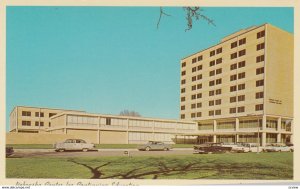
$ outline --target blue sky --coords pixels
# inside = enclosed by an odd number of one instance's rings
[[[209,25],[203,20],[195,22],[192,30],[185,32],[186,26],[185,16],[182,8],[168,7],[164,11],[173,16],[162,18],[159,29],[155,28],[160,13],[158,7],[7,7],[7,26],[6,99],[7,126],[10,111],[17,105],[83,110],[88,112],[108,114],[119,114],[123,109],[135,110],[145,117],[172,118],[176,119],[179,117],[180,59],[186,56],[218,43],[222,37],[244,28],[265,23],[270,23],[292,33],[294,29],[293,8],[226,8],[218,7],[204,8],[204,14],[215,21],[216,26]]]

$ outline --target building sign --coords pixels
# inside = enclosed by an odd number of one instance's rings
[[[280,104],[282,104],[282,101],[281,100],[273,99],[269,99],[269,103]]]

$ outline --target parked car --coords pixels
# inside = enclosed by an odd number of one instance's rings
[[[286,146],[285,144],[277,143],[273,143],[275,144],[271,144],[263,148],[263,151],[266,152],[293,152],[294,150],[293,146]]]
[[[194,153],[202,154],[215,153],[221,153],[230,152],[232,149],[232,147],[227,146],[223,146],[223,144],[221,143],[204,143],[206,144],[196,145],[194,147]]]
[[[13,147],[6,147],[6,157],[7,157],[11,156],[14,152]]]
[[[81,150],[85,152],[89,150],[93,150],[95,149],[95,145],[91,143],[87,143],[87,142],[81,139],[68,139],[63,142],[59,143],[55,143],[54,145],[55,151],[61,152],[69,150]]]
[[[150,141],[145,144],[141,145],[140,145],[136,148],[140,151],[144,151],[157,150],[162,150],[167,151],[173,148],[172,147],[170,144],[165,144],[164,142],[156,141]]]

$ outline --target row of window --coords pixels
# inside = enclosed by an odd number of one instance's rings
[[[234,107],[229,109],[229,113],[232,114],[237,113],[241,113],[245,112],[245,106],[241,106],[239,107]],[[221,115],[221,109],[217,109],[219,110],[210,110],[208,113],[209,116],[220,115]],[[196,116],[198,117],[202,117],[202,112],[198,112],[194,113],[191,113],[191,118],[195,118]],[[258,111],[262,111],[263,109],[263,104],[258,104],[256,105],[255,106],[255,110]],[[185,114],[181,114],[181,119],[185,119]]]
[[[22,111],[22,116],[32,117],[31,116],[31,112],[29,111]],[[35,112],[35,117],[44,117],[44,113],[42,112]],[[51,117],[57,114],[55,113],[49,113],[49,117]]]
[[[231,49],[236,48],[239,44],[239,46],[242,45],[246,44],[246,38],[243,38],[238,41],[232,42],[231,45]],[[219,48],[215,50],[210,51],[210,57],[214,56],[214,55],[222,53],[222,47]],[[192,59],[192,63],[197,63],[195,62],[199,61],[203,60],[203,55],[201,55]],[[261,38],[265,36],[265,30],[258,32],[257,35],[257,39]],[[265,44],[263,43],[257,45],[257,50],[260,50],[265,48]],[[184,67],[186,66],[186,62],[183,62],[182,65],[182,67]],[[241,54],[245,53],[247,52],[241,52]],[[239,52],[239,56],[242,56],[244,55],[240,55],[240,53]]]
[[[238,102],[245,101],[245,95],[238,95],[240,96],[236,96],[230,97],[230,103],[234,103],[238,101]],[[221,99],[217,99],[217,100],[214,101],[214,100],[209,101],[209,106],[220,105],[222,103]],[[200,102],[196,104],[196,103],[191,104],[191,109],[195,109],[197,104],[197,108],[201,108],[202,107],[202,103]],[[257,92],[255,95],[256,99],[264,98],[263,97],[263,92]],[[183,106],[185,105],[181,106],[181,110],[185,110],[185,106]]]
[[[22,126],[31,126],[31,121],[22,121]],[[44,126],[44,122],[41,122],[35,121],[35,126]],[[50,126],[50,123],[49,124]]]

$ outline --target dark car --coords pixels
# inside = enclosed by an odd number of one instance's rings
[[[7,157],[11,156],[14,152],[13,147],[6,147],[6,157]]]
[[[221,153],[230,152],[232,149],[232,147],[225,146],[224,147],[222,143],[204,143],[206,144],[196,145],[194,147],[194,153],[206,154],[211,153]]]
[[[162,150],[167,151],[171,149],[172,148],[171,145],[167,144],[163,143],[165,142],[155,141],[149,141],[148,143],[141,145],[140,145],[136,148],[140,151],[144,151],[157,150]]]

